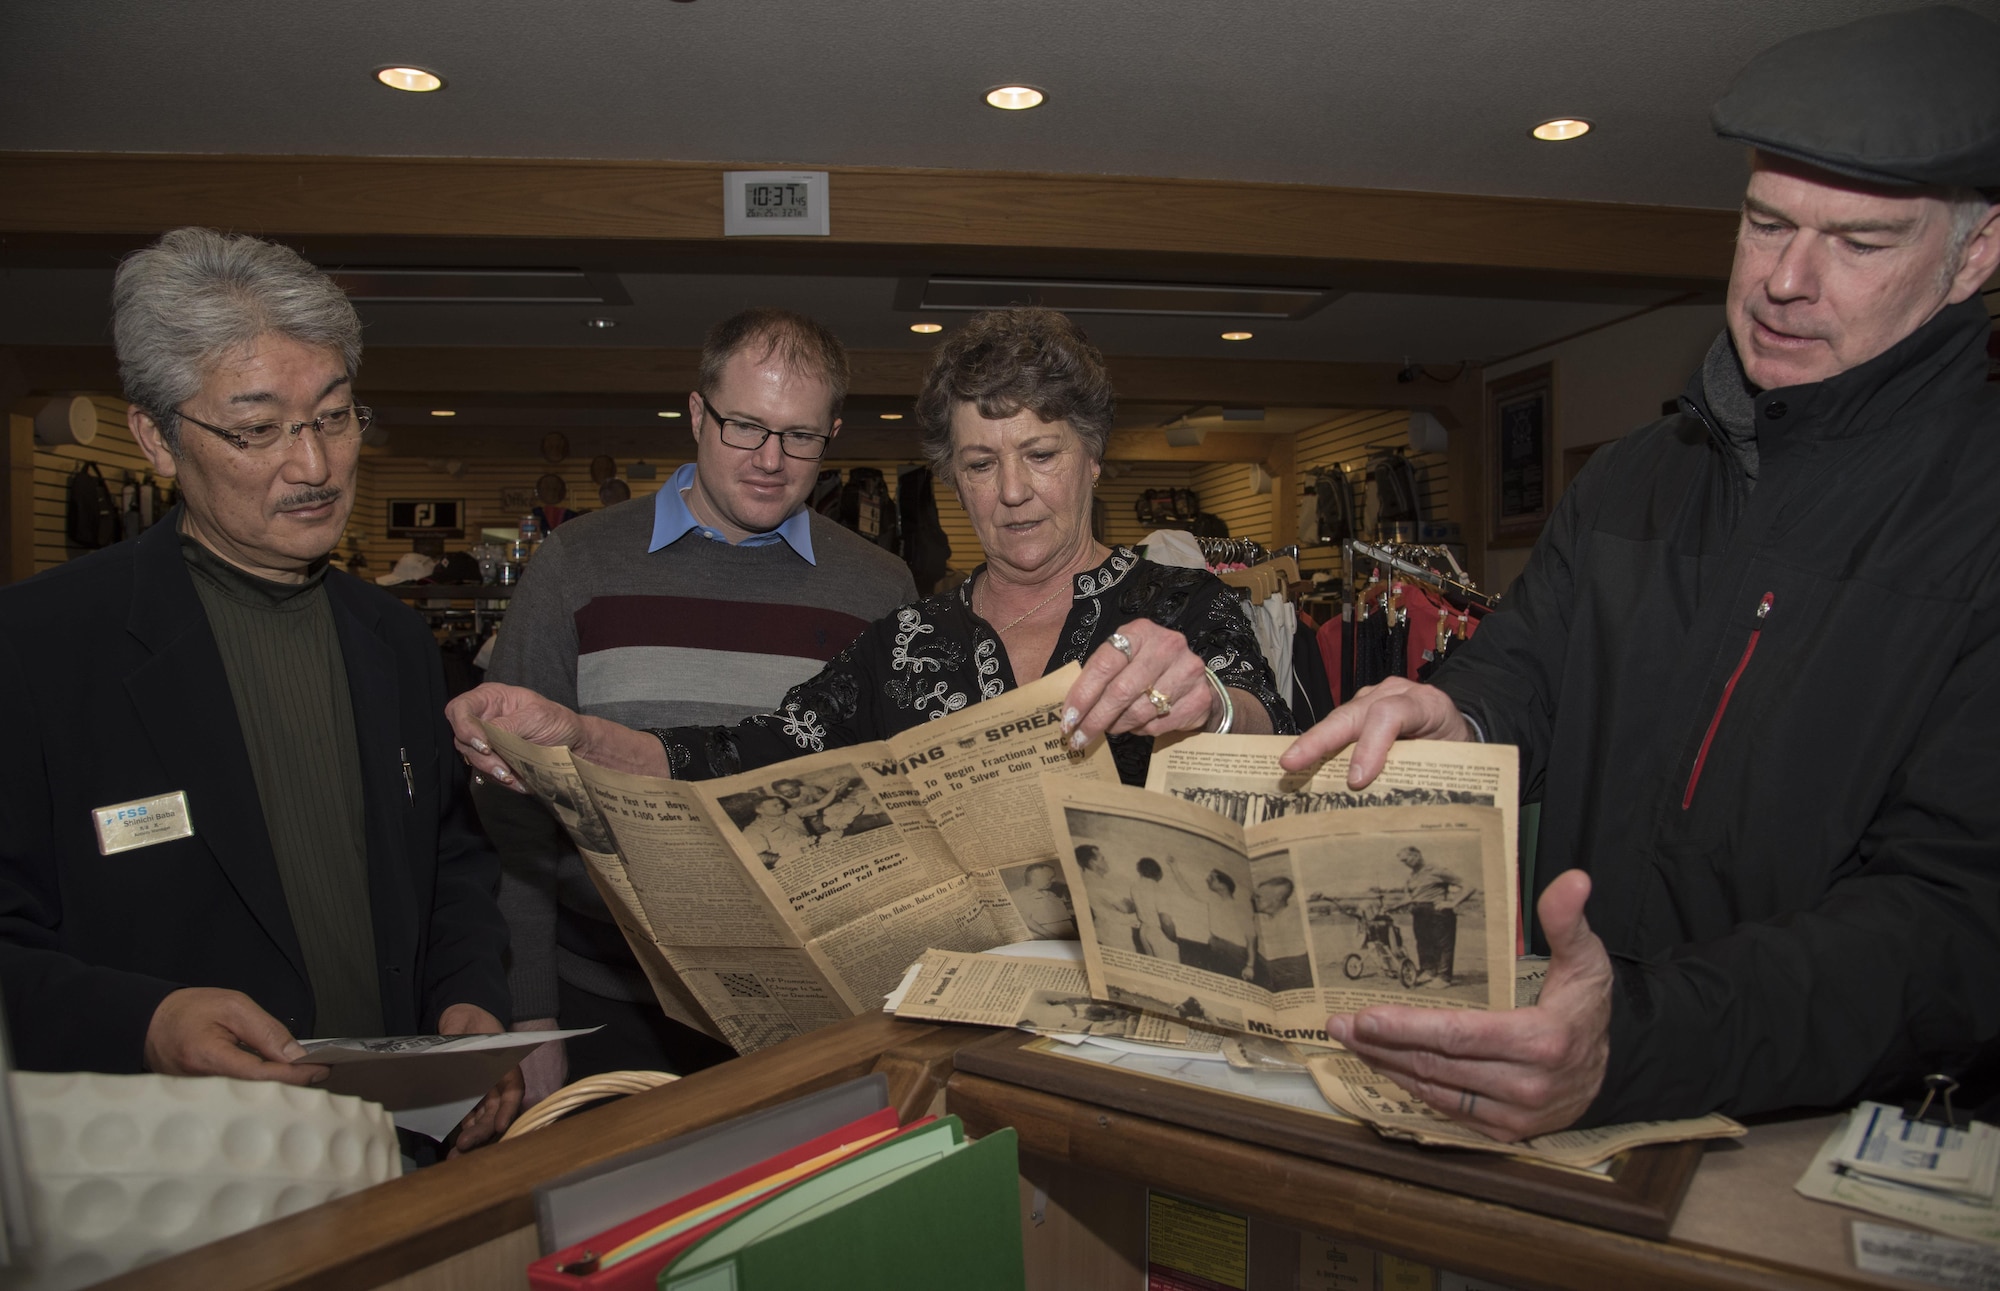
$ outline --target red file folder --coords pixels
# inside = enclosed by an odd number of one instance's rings
[[[527,1266],[531,1291],[654,1291],[660,1271],[680,1252],[732,1218],[739,1210],[836,1164],[859,1149],[928,1123],[935,1118],[925,1117],[898,1128],[894,1109],[884,1109],[809,1141],[534,1262]],[[691,1228],[606,1268],[598,1262],[622,1245],[681,1216],[783,1172],[822,1157],[827,1159],[772,1191],[746,1196]]]

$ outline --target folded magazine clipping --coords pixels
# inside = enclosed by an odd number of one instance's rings
[[[600,1028],[455,1036],[425,1035],[392,1037],[308,1039],[300,1042],[306,1052],[296,1063],[329,1065],[332,1074],[318,1088],[331,1093],[352,1095],[384,1105],[398,1126],[442,1141],[477,1103],[510,1070],[543,1044],[588,1034]]]

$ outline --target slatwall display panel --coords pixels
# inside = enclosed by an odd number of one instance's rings
[[[144,483],[152,479],[152,468],[140,452],[126,424],[126,405],[122,400],[103,398],[91,400],[97,412],[98,432],[90,445],[36,446],[33,454],[34,550],[36,572],[47,569],[90,551],[67,542],[67,502],[69,477],[83,461],[96,462],[116,504],[120,499],[120,489],[127,476]]]
[[[388,502],[392,499],[458,500],[464,502],[465,537],[445,540],[445,550],[463,550],[483,540],[478,531],[490,527],[516,531],[528,508],[502,505],[503,490],[532,491],[544,473],[562,476],[568,490],[565,505],[576,511],[598,510],[597,487],[589,478],[589,457],[574,456],[553,466],[537,455],[463,459],[455,476],[443,460],[364,453],[358,472],[355,507],[340,549],[344,553],[357,546],[366,557],[370,576],[386,574],[400,556],[413,550],[413,539],[387,536]],[[635,497],[652,495],[677,464],[662,461],[655,481],[628,481]]]
[[[1207,464],[1195,473],[1192,486],[1198,493],[1202,511],[1217,516],[1227,525],[1229,534],[1232,538],[1248,538],[1266,546],[1283,545],[1294,540],[1289,536],[1278,542],[1273,541],[1273,496],[1271,492],[1253,493],[1252,477],[1257,468],[1247,462]]]
[[[1337,463],[1347,467],[1354,492],[1356,516],[1365,516],[1364,497],[1365,469],[1372,447],[1408,446],[1408,412],[1399,410],[1371,410],[1350,413],[1298,434],[1295,443],[1295,457],[1301,489],[1313,466]],[[1450,514],[1448,461],[1444,454],[1410,454],[1418,468],[1428,519],[1449,521],[1460,518]],[[1338,568],[1338,547],[1303,547],[1301,565],[1307,573]],[[1301,511],[1316,505],[1316,500],[1301,497]],[[1457,434],[1471,433],[1462,429]]]

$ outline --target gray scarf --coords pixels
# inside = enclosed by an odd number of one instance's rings
[[[1716,419],[1727,443],[1747,479],[1754,485],[1758,476],[1759,460],[1756,432],[1754,398],[1759,389],[1749,382],[1734,348],[1730,333],[1725,328],[1710,347],[1702,367],[1703,390],[1709,410]]]

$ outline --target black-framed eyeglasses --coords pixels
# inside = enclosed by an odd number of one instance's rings
[[[351,405],[326,412],[308,421],[259,423],[231,430],[206,422],[179,409],[173,409],[174,415],[220,437],[246,453],[261,454],[290,446],[308,426],[312,427],[324,443],[332,443],[366,430],[373,420],[373,409],[360,405]]]
[[[796,430],[777,431],[754,422],[721,417],[704,396],[702,403],[705,414],[717,423],[723,443],[747,451],[759,450],[770,437],[777,436],[783,455],[799,460],[820,460],[832,436]]]

